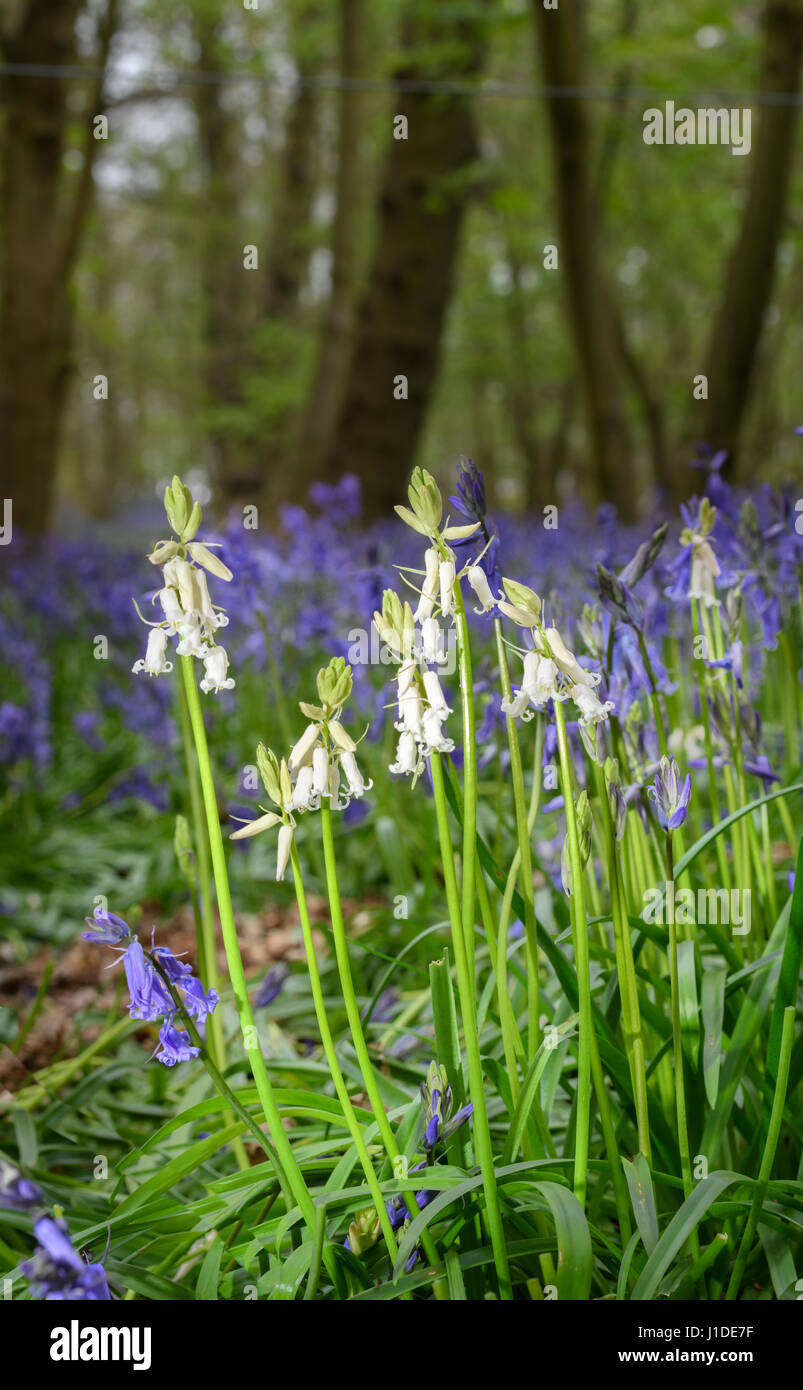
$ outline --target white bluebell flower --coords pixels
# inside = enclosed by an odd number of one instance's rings
[[[203,655],[206,676],[200,682],[200,689],[206,693],[235,688],[235,680],[226,675],[229,665],[228,655],[222,646],[215,646],[208,649]]]
[[[432,615],[438,593],[440,581],[440,556],[438,550],[434,547],[428,547],[425,556],[425,575],[421,593],[414,615],[415,622],[421,623]]]
[[[593,689],[584,684],[577,684],[572,686],[569,693],[579,711],[579,723],[585,726],[598,723],[607,719],[609,714],[615,707],[614,702],[609,700],[602,703]]]
[[[166,651],[168,639],[168,632],[163,626],[151,627],[148,637],[145,659],[137,659],[132,668],[132,673],[137,674],[144,672],[151,676],[156,676],[173,670],[173,663],[166,659]]]
[[[393,773],[404,775],[417,775],[422,770],[422,760],[418,744],[412,732],[404,731],[400,736],[397,746],[395,763],[391,764],[389,770]]]
[[[469,583],[481,606],[473,611],[484,614],[492,611],[496,604],[496,600],[491,590],[486,573],[480,564],[470,565],[466,573]]]

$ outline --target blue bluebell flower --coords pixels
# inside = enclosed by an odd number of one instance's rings
[[[207,1016],[213,1012],[219,1001],[219,996],[216,990],[212,988],[206,991],[200,979],[191,976],[182,980],[181,984],[184,991],[183,1005],[188,1014],[199,1025],[204,1022]]]
[[[159,964],[170,982],[183,987],[187,978],[192,976],[192,968],[190,964],[179,960],[168,947],[159,946],[154,948],[152,954],[156,957]]]
[[[26,1178],[14,1164],[0,1156],[0,1207],[18,1211],[32,1210],[44,1204],[44,1194],[37,1184]]]
[[[289,974],[289,967],[286,962],[280,961],[268,971],[253,1001],[254,1007],[264,1007],[271,1003],[280,993]]]
[[[31,1285],[35,1297],[48,1301],[109,1301],[111,1297],[103,1263],[85,1263],[72,1246],[65,1221],[42,1215],[33,1225],[38,1244],[32,1260],[21,1262],[20,1267]]]
[[[170,1015],[175,1011],[175,1005],[164,983],[146,956],[139,940],[135,938],[124,953],[123,963],[130,994],[129,1011],[130,1017],[153,1022],[160,1017]]]
[[[196,1058],[199,1054],[199,1048],[192,1045],[188,1032],[178,1029],[171,1021],[166,1020],[159,1032],[160,1048],[155,1052],[156,1059],[166,1066],[171,1067],[178,1063]]]
[[[123,919],[101,908],[96,908],[92,917],[85,918],[88,930],[81,933],[82,938],[95,944],[118,945],[122,941],[130,937],[130,929]]]
[[[691,794],[691,777],[688,773],[682,783],[679,768],[675,759],[664,756],[660,761],[659,769],[652,784],[647,787],[647,793],[655,804],[656,813],[661,827],[668,832],[675,830],[685,821]]]

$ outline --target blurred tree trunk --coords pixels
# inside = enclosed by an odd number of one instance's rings
[[[13,523],[24,531],[39,532],[48,526],[55,492],[60,415],[69,374],[73,313],[68,284],[92,198],[94,157],[100,142],[94,138],[93,117],[102,113],[102,77],[91,87],[83,114],[83,164],[78,176],[65,175],[62,164],[68,126],[70,81],[56,77],[6,74],[0,86],[3,179],[0,205],[3,239],[0,269],[0,424],[4,461],[2,491],[13,500]],[[8,64],[67,65],[76,62],[75,25],[85,0],[62,0],[55,6],[47,0],[27,0],[0,16],[3,57]],[[104,71],[117,16],[117,0],[109,0],[98,34],[98,53],[93,65]]]
[[[503,229],[506,258],[513,276],[510,291],[505,297],[505,308],[513,357],[509,370],[506,388],[514,436],[523,465],[524,493],[525,504],[529,509],[554,501],[554,478],[549,467],[550,459],[548,451],[543,448],[535,425],[534,414],[535,407],[530,354],[530,344],[522,279],[522,266],[511,236]]]
[[[734,460],[746,409],[764,320],[772,290],[778,244],[785,220],[798,114],[798,106],[780,101],[762,106],[750,156],[751,166],[742,223],[728,263],[722,296],[711,333],[707,358],[708,394],[704,428],[695,432],[716,450],[726,449]],[[759,89],[769,93],[799,94],[803,48],[803,0],[769,0],[763,15],[764,47]]]
[[[316,187],[317,153],[319,134],[320,91],[313,80],[322,72],[325,53],[319,29],[325,11],[320,0],[302,0],[291,8],[292,54],[299,80],[287,116],[283,154],[275,200],[271,211],[272,235],[264,309],[267,318],[293,318],[306,276],[310,253],[310,230]]]
[[[259,445],[255,453],[260,467],[262,496],[270,504],[289,492],[296,496],[300,486],[293,467],[297,454],[297,437],[301,426],[309,333],[303,317],[303,298],[313,243],[313,215],[319,175],[321,135],[321,91],[315,80],[322,72],[326,56],[324,28],[327,10],[321,0],[296,0],[290,7],[291,50],[298,80],[286,116],[284,140],[275,190],[271,200],[271,233],[262,310],[263,320],[257,333],[254,368],[260,381]]]
[[[333,435],[348,376],[358,301],[359,243],[365,163],[361,149],[365,100],[358,87],[344,85],[340,90],[337,153],[336,207],[332,235],[332,284],[313,381],[301,423],[294,478],[310,480],[320,476],[327,448]],[[365,32],[367,17],[365,0],[340,0],[339,71],[346,84],[356,81],[363,75],[366,51]]]
[[[598,211],[594,197],[591,145],[586,103],[578,96],[553,96],[546,99],[551,137],[559,236],[559,272],[565,279],[570,328],[585,411],[595,490],[606,500],[615,503],[626,518],[634,515],[638,490],[634,480],[630,434],[627,420],[611,293],[605,277],[599,243]],[[585,36],[585,7],[582,0],[546,11],[541,0],[532,0],[543,81],[549,87],[583,87],[587,82],[584,58]]]
[[[415,90],[406,84],[464,79],[479,72],[484,54],[484,19],[475,5],[471,10],[450,0],[407,0],[402,18],[403,59],[394,76],[399,89],[393,115],[407,118],[407,139],[391,139],[379,190],[377,238],[367,287],[360,309],[356,341],[342,409],[325,465],[329,477],[352,471],[361,479],[368,514],[384,513],[402,497],[436,380],[441,337],[451,293],[460,228],[470,195],[469,170],[477,151],[471,96]],[[394,399],[394,381],[406,377],[407,398]]]
[[[237,116],[225,106],[223,82],[199,82],[192,88],[205,186],[201,214],[201,270],[204,322],[204,374],[208,420],[206,430],[217,494],[224,501],[255,500],[261,484],[261,467],[243,415],[243,380],[247,365],[247,336],[245,324],[249,279],[243,265],[243,238],[239,213],[241,185],[241,132]],[[226,6],[219,0],[195,10],[194,26],[198,49],[198,69],[202,72],[226,71],[228,51],[220,33]]]

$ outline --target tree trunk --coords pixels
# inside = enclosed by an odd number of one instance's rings
[[[1,87],[3,183],[0,201],[3,241],[0,269],[0,429],[4,459],[2,493],[13,500],[13,523],[23,532],[38,532],[48,527],[54,498],[60,415],[68,376],[72,326],[69,280],[93,191],[92,166],[99,142],[93,138],[92,117],[102,111],[102,81],[95,82],[84,112],[85,133],[82,170],[71,186],[61,167],[67,126],[69,82],[56,77],[5,74]],[[44,0],[26,0],[4,24],[2,34],[4,61],[15,64],[68,65],[76,62],[75,24],[84,0],[62,0],[56,7]],[[104,69],[116,17],[116,0],[110,0],[100,31],[98,66]]]
[[[338,427],[327,455],[326,472],[332,478],[351,471],[361,479],[367,513],[384,514],[403,495],[436,379],[443,325],[450,298],[460,229],[469,198],[468,171],[477,153],[471,98],[467,95],[415,90],[406,84],[434,80],[463,79],[479,71],[484,51],[482,27],[478,20],[460,20],[458,6],[443,0],[437,5],[410,0],[403,15],[402,43],[405,59],[395,78],[398,88],[393,115],[407,117],[407,138],[390,141],[379,193],[377,238],[367,287],[360,310],[356,343]]]
[[[293,10],[293,57],[300,80],[288,111],[279,180],[272,212],[272,235],[264,309],[266,318],[292,318],[296,310],[300,291],[306,276],[310,252],[309,232],[316,189],[316,180],[320,95],[319,88],[310,80],[320,74],[325,52],[317,32],[323,13],[320,0],[303,0],[297,12]]]
[[[208,419],[205,432],[212,455],[212,467],[218,498],[226,502],[257,499],[261,483],[261,466],[244,416],[243,380],[247,367],[247,295],[250,274],[243,267],[243,237],[239,218],[241,161],[238,120],[223,102],[223,83],[201,81],[192,89],[204,177],[204,199],[201,210],[201,272],[204,320],[204,348],[203,363]],[[214,72],[225,69],[227,54],[219,33],[225,7],[222,3],[195,16],[199,71]]]
[[[325,455],[333,434],[348,378],[358,301],[359,240],[362,212],[361,192],[364,180],[364,160],[361,148],[366,100],[358,87],[342,86],[339,99],[336,206],[332,236],[332,284],[313,381],[301,424],[294,479],[312,480],[320,475]],[[367,17],[365,0],[340,0],[340,74],[347,84],[358,80],[363,73],[366,46],[364,38]]]
[[[704,429],[695,433],[717,450],[726,449],[734,461],[747,405],[765,314],[772,290],[777,250],[785,219],[798,112],[793,103],[780,101],[762,106],[752,152],[747,199],[738,235],[729,260],[721,301],[713,325],[707,356],[708,395]],[[764,11],[764,53],[759,88],[768,93],[799,94],[803,48],[803,0],[770,0]]]
[[[591,143],[586,103],[578,97],[553,95],[546,98],[552,147],[559,242],[559,272],[565,279],[570,329],[584,404],[593,475],[591,480],[598,496],[615,503],[626,519],[634,515],[639,490],[634,473],[610,291],[603,269],[591,161]],[[584,7],[581,2],[546,11],[540,0],[532,0],[543,81],[548,87],[581,87],[587,84],[584,60]]]

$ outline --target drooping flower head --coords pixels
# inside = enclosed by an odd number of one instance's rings
[[[131,1018],[147,1021],[163,1020],[157,1059],[168,1066],[199,1055],[198,1047],[191,1047],[189,1036],[176,1030],[172,1022],[177,1012],[177,1005],[170,988],[179,992],[185,1010],[201,1029],[207,1016],[213,1012],[220,1000],[215,989],[205,990],[200,980],[194,976],[191,965],[180,960],[165,946],[154,947],[147,954],[136,935],[131,935],[128,925],[120,918],[104,910],[96,909],[93,919],[86,919],[92,930],[82,933],[85,939],[97,944],[114,946],[120,952],[129,990],[129,1014]],[[123,951],[118,943],[125,940],[129,942]]]
[[[341,721],[344,706],[351,695],[353,680],[351,668],[342,657],[336,657],[318,672],[316,684],[319,704],[299,702],[300,711],[310,722],[291,750],[288,758],[280,761],[274,752],[261,743],[257,749],[257,765],[268,795],[277,809],[244,824],[229,837],[233,839],[247,838],[278,825],[276,881],[282,881],[290,860],[297,815],[319,809],[325,797],[332,809],[345,810],[353,800],[360,800],[374,783],[365,780],[356,758],[357,744]]]
[[[162,621],[150,624],[146,656],[134,663],[133,672],[157,676],[173,670],[173,663],[167,659],[168,639],[177,636],[176,655],[196,657],[204,662],[205,673],[199,687],[206,693],[231,689],[236,682],[227,674],[229,663],[227,651],[217,642],[216,632],[230,621],[221,608],[213,603],[208,587],[207,572],[226,583],[232,579],[232,572],[214,552],[213,545],[194,540],[202,518],[200,505],[177,475],[166,489],[164,502],[167,518],[177,539],[158,541],[148,557],[152,564],[162,567],[163,587],[154,595],[164,613]]]

